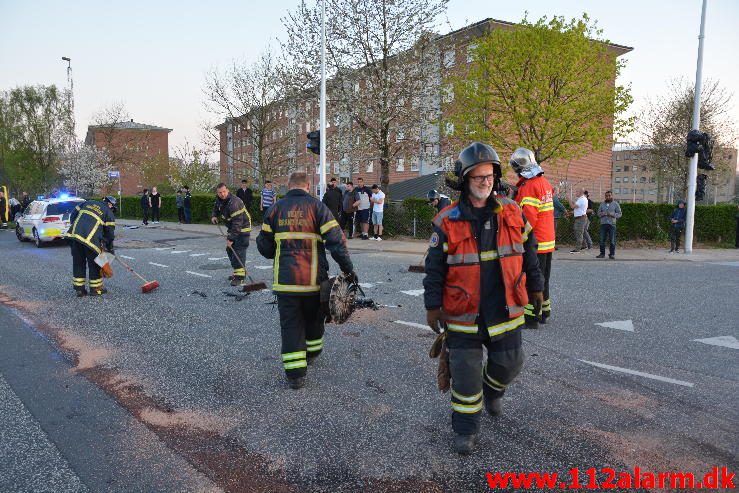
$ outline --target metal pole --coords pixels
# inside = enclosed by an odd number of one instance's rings
[[[688,186],[687,209],[684,252],[688,254],[692,252],[694,226],[695,200],[698,155],[696,153],[690,160],[688,174]],[[701,18],[699,40],[696,74],[692,129],[698,129],[700,125],[700,104],[702,85],[702,69],[705,29],[705,21],[707,4],[707,0],[703,0]]]
[[[321,0],[321,72],[320,117],[320,186],[319,198],[322,200],[326,190],[326,98],[325,51],[325,4],[326,0]]]

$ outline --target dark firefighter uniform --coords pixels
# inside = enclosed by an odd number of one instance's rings
[[[541,321],[545,322],[551,311],[551,302],[549,288],[549,282],[551,273],[552,257],[555,247],[554,209],[553,202],[553,188],[544,176],[540,175],[530,179],[523,178],[517,183],[518,190],[515,200],[519,203],[528,221],[531,225],[538,242],[538,256],[540,268],[544,277],[544,286],[543,293],[544,301],[542,306]],[[525,308],[525,315],[530,326],[537,317],[533,312],[534,306],[528,303]]]
[[[521,327],[524,323],[524,307],[528,302],[527,291],[541,291],[543,283],[536,256],[537,244],[530,227],[517,204],[509,199],[490,196],[486,207],[474,209],[466,199],[442,210],[433,220],[433,232],[425,265],[424,300],[427,311],[442,308],[447,326],[447,340],[451,378],[452,425],[455,432],[461,435],[477,435],[484,396],[486,403],[500,398],[522,367],[524,357],[521,345]],[[482,368],[482,345],[487,348],[487,364]]]
[[[107,202],[101,201],[87,201],[76,206],[70,217],[70,228],[66,236],[69,240],[73,262],[73,285],[79,297],[86,294],[85,284],[86,278],[86,265],[89,272],[89,280],[90,294],[99,295],[106,293],[100,271],[100,267],[93,261],[104,249],[113,253],[115,217]]]
[[[233,271],[232,280],[243,281],[246,275],[244,264],[246,257],[246,253],[249,243],[251,228],[251,218],[242,200],[233,194],[229,193],[227,197],[223,200],[217,197],[215,201],[212,216],[223,220],[227,227],[227,239],[233,242],[233,251],[229,248],[226,249]],[[234,250],[238,258],[234,257]]]
[[[353,265],[346,247],[346,242],[340,226],[327,206],[300,189],[291,189],[286,196],[267,211],[257,242],[258,251],[266,258],[274,259],[273,280],[273,291],[277,296],[281,327],[283,367],[289,380],[306,376],[307,361],[318,356],[323,349],[324,317],[320,312],[320,283],[328,279],[328,263],[325,250],[329,251],[343,273],[353,272]]]

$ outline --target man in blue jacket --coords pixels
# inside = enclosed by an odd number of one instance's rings
[[[669,253],[678,253],[680,244],[680,238],[685,228],[686,214],[685,201],[679,200],[677,208],[673,210],[671,217],[671,233],[670,231],[671,247]]]

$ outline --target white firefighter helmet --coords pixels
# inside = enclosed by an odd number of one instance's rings
[[[543,173],[543,170],[536,161],[534,154],[530,149],[520,147],[516,149],[511,156],[509,162],[516,173],[525,178],[530,179],[535,177]]]

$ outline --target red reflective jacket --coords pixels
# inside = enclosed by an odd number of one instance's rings
[[[555,235],[553,197],[553,189],[547,179],[540,175],[531,179],[522,179],[517,183],[518,191],[515,200],[521,207],[528,221],[531,225],[538,242],[538,253],[542,254],[554,251],[555,245]]]

